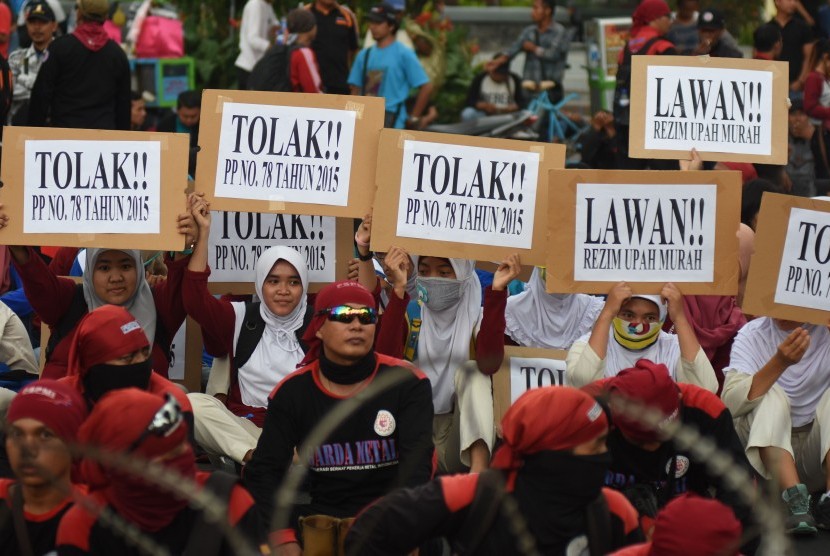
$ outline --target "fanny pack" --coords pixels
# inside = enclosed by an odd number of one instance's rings
[[[299,518],[299,527],[303,548],[303,556],[345,556],[345,538],[355,518],[337,518],[326,515],[312,515]]]

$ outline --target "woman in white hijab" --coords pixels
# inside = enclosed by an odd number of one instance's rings
[[[196,441],[209,453],[228,456],[239,464],[247,462],[257,444],[271,392],[279,381],[294,371],[306,353],[300,339],[310,319],[311,304],[307,302],[308,279],[306,264],[301,254],[292,248],[281,246],[269,248],[261,254],[256,264],[254,288],[259,301],[251,303],[235,302],[214,298],[208,290],[207,282],[210,271],[207,264],[211,217],[205,203],[193,208],[193,215],[199,230],[199,237],[185,276],[184,308],[201,326],[209,352],[216,356],[228,355],[232,363],[229,389],[214,396],[206,394],[188,394],[194,410]]]
[[[578,340],[571,346],[567,358],[567,371],[571,386],[580,387],[599,379],[616,376],[621,370],[635,366],[638,360],[645,359],[666,365],[675,381],[693,384],[713,392],[717,392],[718,384],[714,370],[700,345],[686,316],[681,292],[674,284],[668,283],[664,285],[660,296],[646,295],[635,295],[627,283],[621,281],[612,288],[591,332]],[[676,335],[670,335],[661,330],[667,311],[675,326]]]
[[[485,340],[495,331],[501,336],[502,327],[495,327],[492,308],[499,291],[504,291],[516,273],[506,265],[501,265],[485,295],[484,316],[479,323],[481,311],[481,285],[475,270],[475,261],[423,256],[414,258],[417,275],[415,282],[421,307],[420,326],[416,336],[409,331],[410,344],[417,340],[417,346],[407,345],[408,353],[414,347],[414,362],[429,378],[432,386],[435,414],[433,433],[441,471],[458,472],[461,463],[476,472],[486,468],[495,438],[490,378],[479,369],[489,364],[494,342]],[[475,363],[470,363],[471,343],[475,345]],[[479,324],[482,331],[474,335]]]

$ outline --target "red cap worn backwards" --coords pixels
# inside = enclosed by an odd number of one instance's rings
[[[531,390],[523,394],[506,412],[502,420],[502,428],[504,443],[495,453],[492,462],[492,467],[509,470],[518,468],[524,456],[544,451],[568,450],[599,436],[608,429],[608,421],[604,411],[597,401],[587,393],[570,387],[552,386]]]
[[[653,21],[661,17],[670,15],[671,11],[667,3],[663,0],[643,0],[634,11],[632,15],[632,25],[631,36],[635,35],[637,30],[647,25]]]
[[[639,402],[648,407],[659,410],[668,421],[678,419],[680,403],[679,391],[676,384],[671,378],[667,367],[662,364],[657,364],[645,359],[641,359],[636,363],[635,367],[623,370],[616,376],[607,381],[605,387],[611,394],[615,392],[633,401]],[[626,437],[636,442],[652,442],[660,440],[660,433],[633,419],[614,413],[612,405],[612,412],[614,423]]]
[[[106,305],[92,311],[82,318],[78,324],[71,344],[68,361],[68,376],[78,375],[83,376],[89,368],[150,346],[148,340],[139,322],[122,306]]]
[[[7,411],[6,421],[10,424],[20,419],[29,418],[39,421],[53,431],[58,437],[67,442],[74,442],[77,437],[78,431],[87,415],[86,403],[77,390],[67,384],[52,380],[39,380],[24,387],[13,399]]]
[[[376,303],[372,294],[365,288],[358,283],[353,281],[344,280],[330,284],[321,290],[315,298],[314,315],[302,338],[309,347],[305,357],[298,366],[302,367],[318,359],[321,341],[316,335],[327,319],[326,314],[320,314],[323,310],[348,304],[362,305],[367,307],[376,308]]]

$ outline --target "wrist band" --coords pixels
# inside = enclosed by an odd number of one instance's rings
[[[369,247],[370,244],[362,241],[358,238],[358,233],[356,232],[354,237],[355,243],[358,247]]]
[[[363,262],[369,261],[373,258],[374,254],[374,253],[370,251],[365,255],[360,255],[358,252],[358,259]]]

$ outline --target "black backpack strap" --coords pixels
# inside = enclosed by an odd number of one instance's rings
[[[204,518],[204,513],[199,513],[191,531],[186,547],[182,554],[184,556],[218,556],[222,547],[222,530],[214,523],[208,523]],[[230,504],[230,499],[234,488],[238,482],[239,477],[220,471],[214,471],[205,483],[203,488],[210,490],[216,497]]]
[[[89,311],[84,296],[82,284],[76,284],[70,306],[58,322],[52,329],[50,335],[46,348],[46,361],[49,361],[56,346],[74,329],[77,324]]]
[[[471,505],[466,518],[459,532],[454,538],[452,544],[453,552],[459,554],[473,554],[485,537],[499,512],[502,501],[506,493],[504,479],[500,471],[491,468],[479,474],[473,501]]]
[[[264,332],[265,326],[265,322],[260,313],[260,302],[248,302],[245,306],[245,315],[235,347],[233,361],[235,369],[240,369],[250,358],[260,341]]]
[[[588,546],[590,556],[600,556],[612,552],[612,532],[610,515],[610,511],[604,493],[601,493],[594,501],[590,503],[586,509],[586,515]]]

